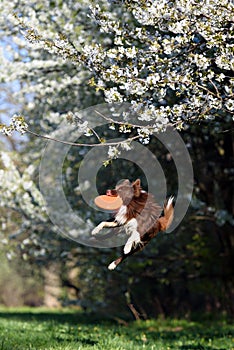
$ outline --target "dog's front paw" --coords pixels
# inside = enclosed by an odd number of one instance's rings
[[[139,232],[135,231],[136,232],[133,232],[127,241],[124,247],[124,254],[126,254],[130,253],[131,249],[141,243],[141,238]]]
[[[101,229],[98,225],[97,227],[94,228],[91,233],[93,235],[95,235],[99,233]]]
[[[133,243],[131,242],[129,243],[127,242],[124,247],[124,253],[125,255],[129,253],[131,251]]]

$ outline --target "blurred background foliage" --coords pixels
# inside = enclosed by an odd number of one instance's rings
[[[113,272],[107,270],[108,263],[121,252],[121,248],[107,249],[96,249],[83,246],[63,238],[51,228],[51,223],[35,225],[34,235],[41,238],[39,242],[27,242],[28,232],[12,238],[2,247],[2,256],[10,256],[11,261],[4,259],[0,276],[1,302],[6,305],[24,304],[29,305],[45,304],[51,306],[66,305],[75,305],[90,311],[97,310],[119,316],[130,316],[130,305],[133,304],[141,318],[190,315],[195,312],[221,313],[233,314],[233,223],[231,218],[232,206],[232,151],[233,143],[232,134],[226,129],[230,126],[219,123],[219,133],[211,133],[215,125],[194,125],[187,132],[183,132],[182,137],[188,145],[194,168],[194,194],[189,210],[180,226],[171,234],[161,233],[140,253],[128,259]],[[109,215],[90,210],[88,215],[83,199],[73,191],[76,186],[79,161],[76,150],[71,149],[72,161],[67,162],[64,170],[65,176],[64,186],[67,197],[74,210],[78,210],[84,218],[90,217],[97,223]],[[146,190],[147,183],[141,170],[127,161],[119,159],[99,172],[97,182],[98,190],[103,194],[107,188],[111,188],[120,178],[134,179],[140,177]],[[153,140],[149,147],[157,156],[164,170],[167,181],[169,194],[176,191],[176,176],[173,161],[165,150],[154,148]],[[19,214],[1,209],[2,226],[5,222],[4,237],[12,236],[17,227],[17,220],[20,221]],[[44,248],[45,254],[39,254]]]

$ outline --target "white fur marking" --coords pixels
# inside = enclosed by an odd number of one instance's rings
[[[169,197],[166,207],[168,208],[172,205],[174,198],[172,195],[171,197]]]
[[[115,261],[113,261],[110,265],[109,263],[108,269],[110,270],[114,270],[115,269],[117,265],[116,266]]]
[[[124,254],[128,254],[131,251],[132,247],[132,246],[136,245],[141,242],[140,235],[138,231],[137,230],[137,225],[138,227],[137,220],[134,218],[133,218],[125,225],[126,233],[130,236],[127,241],[124,247]]]
[[[129,235],[133,235],[131,234],[135,231],[137,231],[137,225],[138,227],[137,220],[134,218],[132,218],[132,219],[128,221],[128,222],[125,226],[126,233]]]
[[[117,226],[118,224],[114,221],[106,222],[104,221],[102,222],[96,227],[92,230],[92,235],[95,235],[100,232],[103,228],[107,227],[108,228],[112,228]]]
[[[127,211],[127,207],[124,205],[122,205],[119,210],[115,218],[115,219],[118,223],[120,225],[124,225],[126,223],[127,219],[126,213]]]
[[[103,223],[101,222],[98,226],[93,229],[91,233],[93,235],[95,235],[101,231],[103,227]]]
[[[132,247],[136,245],[141,242],[140,238],[140,234],[136,231],[132,233],[132,234],[127,241],[124,247],[124,254],[128,254],[131,251]]]

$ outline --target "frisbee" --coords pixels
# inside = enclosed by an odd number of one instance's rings
[[[122,203],[122,199],[119,196],[115,195],[100,195],[96,197],[94,201],[96,205],[97,206],[102,209],[109,210],[117,210],[121,207]]]

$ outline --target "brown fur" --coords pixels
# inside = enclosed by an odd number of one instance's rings
[[[164,215],[160,217],[162,209],[155,201],[153,195],[141,190],[141,184],[139,179],[132,183],[128,180],[125,180],[121,183],[117,185],[115,190],[111,190],[116,193],[121,197],[124,206],[126,206],[126,221],[123,226],[127,225],[132,219],[135,219],[137,223],[137,231],[140,235],[140,243],[132,245],[130,252],[126,254],[123,252],[121,256],[109,265],[109,269],[113,269],[125,259],[129,256],[132,255],[141,250],[150,242],[150,240],[156,236],[158,232],[167,230],[173,219],[174,211],[172,203],[172,198],[165,204],[163,209]],[[117,212],[114,223],[108,223],[102,222],[99,226],[101,230],[104,227],[110,227],[121,226],[117,221],[118,214]],[[98,231],[96,229],[95,235]]]

